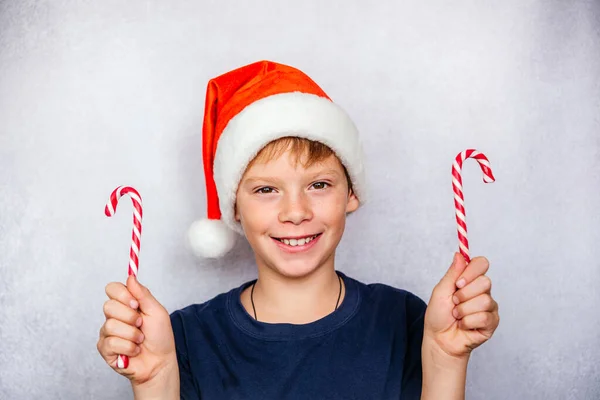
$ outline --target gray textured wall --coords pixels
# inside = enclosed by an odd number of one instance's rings
[[[600,261],[600,6],[599,1],[399,2],[293,1],[220,2],[216,1],[31,1],[5,0],[0,2],[0,399],[110,399],[131,397],[128,382],[107,367],[95,349],[106,282],[125,279],[131,227],[131,204],[122,204],[115,218],[107,219],[102,212],[109,193],[119,184],[135,185],[143,195],[145,208],[140,277],[170,311],[209,298],[255,276],[247,243],[240,242],[231,256],[219,262],[198,262],[186,251],[182,237],[191,220],[205,214],[200,146],[206,80],[234,67],[265,58],[295,65],[308,73],[354,117],[365,139],[372,202],[351,218],[338,255],[337,268],[366,282],[380,281],[410,290],[428,300],[431,289],[445,271],[457,245],[450,175],[451,160],[459,151],[472,146],[488,154],[498,182],[484,186],[476,162],[468,161],[464,173],[467,216],[472,254],[487,256],[502,319],[494,339],[475,352],[468,371],[468,399],[600,399]]]

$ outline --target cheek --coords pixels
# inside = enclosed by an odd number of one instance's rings
[[[345,223],[347,198],[342,195],[334,198],[316,202],[313,209],[316,217],[318,214],[319,219],[331,225],[337,225]]]
[[[242,225],[245,231],[260,231],[269,226],[270,221],[278,215],[274,211],[275,207],[259,202],[254,202],[250,201],[248,202],[240,202],[238,215],[240,215]]]

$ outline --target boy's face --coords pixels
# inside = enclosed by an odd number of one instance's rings
[[[248,168],[241,180],[237,193],[235,219],[240,221],[248,240],[254,251],[259,268],[268,268],[287,277],[297,277],[304,276],[325,265],[333,265],[335,250],[342,236],[345,227],[346,213],[357,210],[359,203],[357,197],[349,191],[347,180],[342,165],[334,155],[307,168],[303,167],[302,162],[295,163],[288,150],[278,158],[264,163],[256,162]]]

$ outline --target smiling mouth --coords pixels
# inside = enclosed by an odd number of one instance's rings
[[[273,239],[283,243],[290,246],[301,246],[309,243],[316,238],[322,234],[320,233],[315,235],[303,237],[295,238],[280,238],[272,237]]]

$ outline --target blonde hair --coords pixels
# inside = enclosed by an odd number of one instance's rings
[[[299,162],[305,169],[315,164],[323,161],[333,154],[342,167],[347,180],[349,191],[352,191],[352,182],[345,167],[331,148],[320,142],[304,138],[293,136],[285,136],[269,142],[256,156],[248,165],[247,169],[256,163],[265,163],[270,161],[276,159],[289,150],[293,161],[296,166]]]

